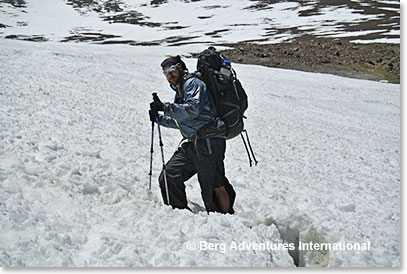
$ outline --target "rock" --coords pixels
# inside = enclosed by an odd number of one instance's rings
[[[288,43],[272,44],[228,44],[228,46],[236,48],[221,52],[225,55],[233,62],[241,62],[268,66],[307,71],[327,73],[331,73],[347,77],[352,77],[365,79],[386,80],[392,83],[400,83],[400,45],[396,44],[387,44],[371,43],[355,44],[350,42],[345,39],[317,39],[313,40],[296,40]],[[381,68],[381,70],[371,70],[375,68]]]

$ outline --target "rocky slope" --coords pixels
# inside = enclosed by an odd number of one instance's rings
[[[292,69],[313,72],[329,73],[348,77],[375,80],[386,80],[392,83],[400,83],[400,45],[387,43],[352,43],[344,39],[314,39],[310,40],[297,40],[289,43],[267,44],[262,45],[249,43],[227,44],[222,44],[233,48],[221,52],[233,62],[249,64],[257,64],[272,67]]]

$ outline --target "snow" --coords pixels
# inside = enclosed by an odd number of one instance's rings
[[[139,1],[132,1],[128,0],[120,1],[124,10],[116,14],[120,14],[130,11],[136,11],[147,18],[142,22],[151,22],[161,24],[160,26],[150,27],[140,25],[119,23],[112,24],[103,20],[105,16],[115,14],[104,11],[100,14],[90,9],[82,8],[77,11],[63,0],[49,1],[45,0],[27,1],[27,7],[17,9],[6,3],[0,3],[0,14],[3,15],[0,23],[10,26],[1,30],[2,37],[9,35],[42,35],[53,41],[60,41],[73,34],[79,34],[83,32],[95,32],[120,36],[112,40],[133,40],[137,42],[153,42],[168,43],[167,39],[174,37],[190,37],[189,42],[202,43],[229,43],[258,39],[271,38],[261,43],[277,43],[298,36],[292,29],[306,27],[310,28],[307,34],[316,35],[324,32],[326,37],[343,37],[347,32],[346,28],[337,28],[345,24],[353,24],[371,20],[379,20],[384,14],[364,14],[363,10],[359,10],[344,6],[333,6],[320,9],[320,14],[309,16],[302,16],[300,12],[312,9],[311,2],[304,4],[300,2],[287,2],[267,3],[265,9],[253,8],[256,3],[245,0],[236,0],[232,2],[225,0],[187,1],[175,0],[162,3],[157,7],[151,7],[151,0]],[[219,36],[207,35],[212,31],[225,29],[229,31]],[[287,30],[282,34],[269,36],[269,30]],[[394,38],[383,38],[383,42],[400,43],[400,39]],[[184,27],[180,29],[168,29],[169,26]],[[206,19],[199,19],[196,15],[210,17]],[[367,30],[365,34],[374,33],[374,30]],[[97,0],[92,3],[103,3],[103,0]],[[394,1],[385,3],[394,5]],[[331,32],[336,36],[331,36]]]
[[[0,29],[0,35],[42,35],[50,40],[47,44],[0,39],[0,248],[0,267],[81,267],[88,266],[145,267],[156,266],[277,267],[316,266],[353,267],[362,266],[400,267],[400,85],[250,65],[233,64],[249,96],[246,127],[259,165],[249,168],[243,144],[238,138],[228,141],[225,163],[227,176],[237,191],[234,215],[208,214],[204,211],[197,178],[187,181],[187,196],[193,212],[172,209],[163,205],[157,179],[162,166],[160,151],[155,140],[152,191],[148,191],[151,128],[147,112],[152,93],[157,91],[162,101],[172,101],[173,94],[163,76],[159,64],[166,55],[185,55],[205,49],[205,42],[232,42],[263,38],[271,29],[286,28],[306,29],[310,34],[336,37],[349,35],[337,24],[376,19],[379,15],[364,15],[342,6],[326,8],[319,15],[299,16],[299,12],[309,9],[296,2],[271,3],[265,10],[248,9],[254,3],[246,1],[173,1],[150,7],[150,1],[124,1],[125,11],[136,10],[149,17],[147,21],[163,24],[156,28],[126,24],[110,24],[93,11],[84,9],[78,12],[61,0],[55,1],[27,1],[27,7],[18,9],[0,2],[1,23],[11,27]],[[161,41],[169,37],[196,37],[189,41],[203,43],[167,48],[167,41],[156,47],[107,46],[58,42],[66,37],[84,31],[120,35],[122,40]],[[264,249],[255,245],[291,244],[300,241],[317,243],[370,243],[370,250],[322,251],[303,250],[296,254],[284,248]],[[181,138],[179,131],[162,128],[166,160],[171,157]],[[295,37],[291,32],[274,34],[269,42],[278,42]],[[228,29],[217,37],[208,37],[205,32]],[[374,41],[399,43],[401,39],[387,38]],[[195,68],[196,59],[185,59],[188,67]],[[196,18],[196,14],[212,17],[204,20]],[[167,30],[172,25],[187,28]],[[398,1],[376,1],[395,5]],[[391,30],[386,34],[399,34],[400,30]],[[233,249],[233,244],[240,245],[242,250]],[[362,35],[376,31],[352,33]]]
[[[163,101],[172,101],[173,95],[160,71],[159,63],[168,54],[188,52],[191,48],[104,46],[82,44],[36,43],[2,39],[0,58],[0,100],[0,146],[0,266],[17,266],[207,266],[294,267],[294,261],[286,249],[268,250],[261,249],[235,250],[230,248],[231,243],[291,243],[297,237],[301,242],[328,243],[371,243],[371,249],[366,251],[301,251],[298,256],[300,265],[353,267],[360,266],[400,267],[400,85],[250,65],[233,65],[249,96],[246,127],[259,165],[249,168],[243,144],[238,138],[228,141],[225,164],[227,176],[237,191],[236,215],[205,214],[196,177],[187,182],[187,194],[194,212],[175,210],[163,205],[157,179],[162,165],[157,142],[154,155],[152,192],[148,192],[151,126],[147,114],[152,92],[157,92]],[[166,160],[174,152],[181,138],[179,131],[162,128]],[[193,69],[196,60],[186,58],[187,65]],[[212,250],[198,248],[204,243],[213,245]],[[222,244],[228,247],[223,251]]]

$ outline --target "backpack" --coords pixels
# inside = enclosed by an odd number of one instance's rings
[[[217,115],[212,122],[198,130],[196,135],[196,139],[224,136],[228,139],[241,135],[248,154],[251,167],[252,163],[245,139],[242,134],[243,130],[246,133],[247,141],[254,159],[256,166],[258,162],[255,157],[251,147],[247,132],[244,128],[243,118],[245,118],[244,113],[248,107],[248,97],[243,87],[237,78],[236,73],[231,66],[231,62],[222,55],[218,53],[214,47],[210,47],[199,54],[197,65],[197,71],[192,73],[190,77],[198,77],[205,83],[208,91],[216,106]]]

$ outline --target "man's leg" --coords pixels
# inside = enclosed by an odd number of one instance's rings
[[[221,187],[214,188],[214,191],[219,208],[222,213],[228,213],[230,210],[231,206],[230,202],[230,198],[225,186],[221,186]]]
[[[170,204],[173,208],[177,208],[182,209],[187,208],[187,200],[185,190],[185,186],[184,182],[191,178],[196,172],[195,168],[192,161],[187,157],[182,148],[179,148],[174,154],[171,159],[167,162],[166,167],[166,173],[168,188]],[[162,171],[159,177],[159,183],[164,203],[168,206],[165,184],[164,176],[164,172]]]
[[[208,143],[204,140],[200,140],[198,145],[201,153],[201,158],[197,157],[194,157],[196,168],[197,166],[198,178],[201,188],[202,197],[207,211],[210,212],[216,211],[214,212],[230,213],[231,207],[231,201],[226,186],[227,180],[225,176],[224,165],[223,163],[226,143],[224,139],[218,138],[214,138]]]
[[[225,191],[227,192],[229,200],[229,207],[227,212],[225,213],[234,214],[234,210],[233,207],[236,196],[236,192],[234,191],[233,187],[229,182],[227,178],[225,177],[224,179],[225,185],[223,186]],[[216,196],[221,195],[223,193],[216,195],[216,190],[219,188],[215,188],[214,190],[215,194],[216,201],[215,201],[219,208],[220,208],[219,203],[223,200],[224,203],[226,203],[225,198],[219,197]],[[224,210],[226,209],[225,207]]]

